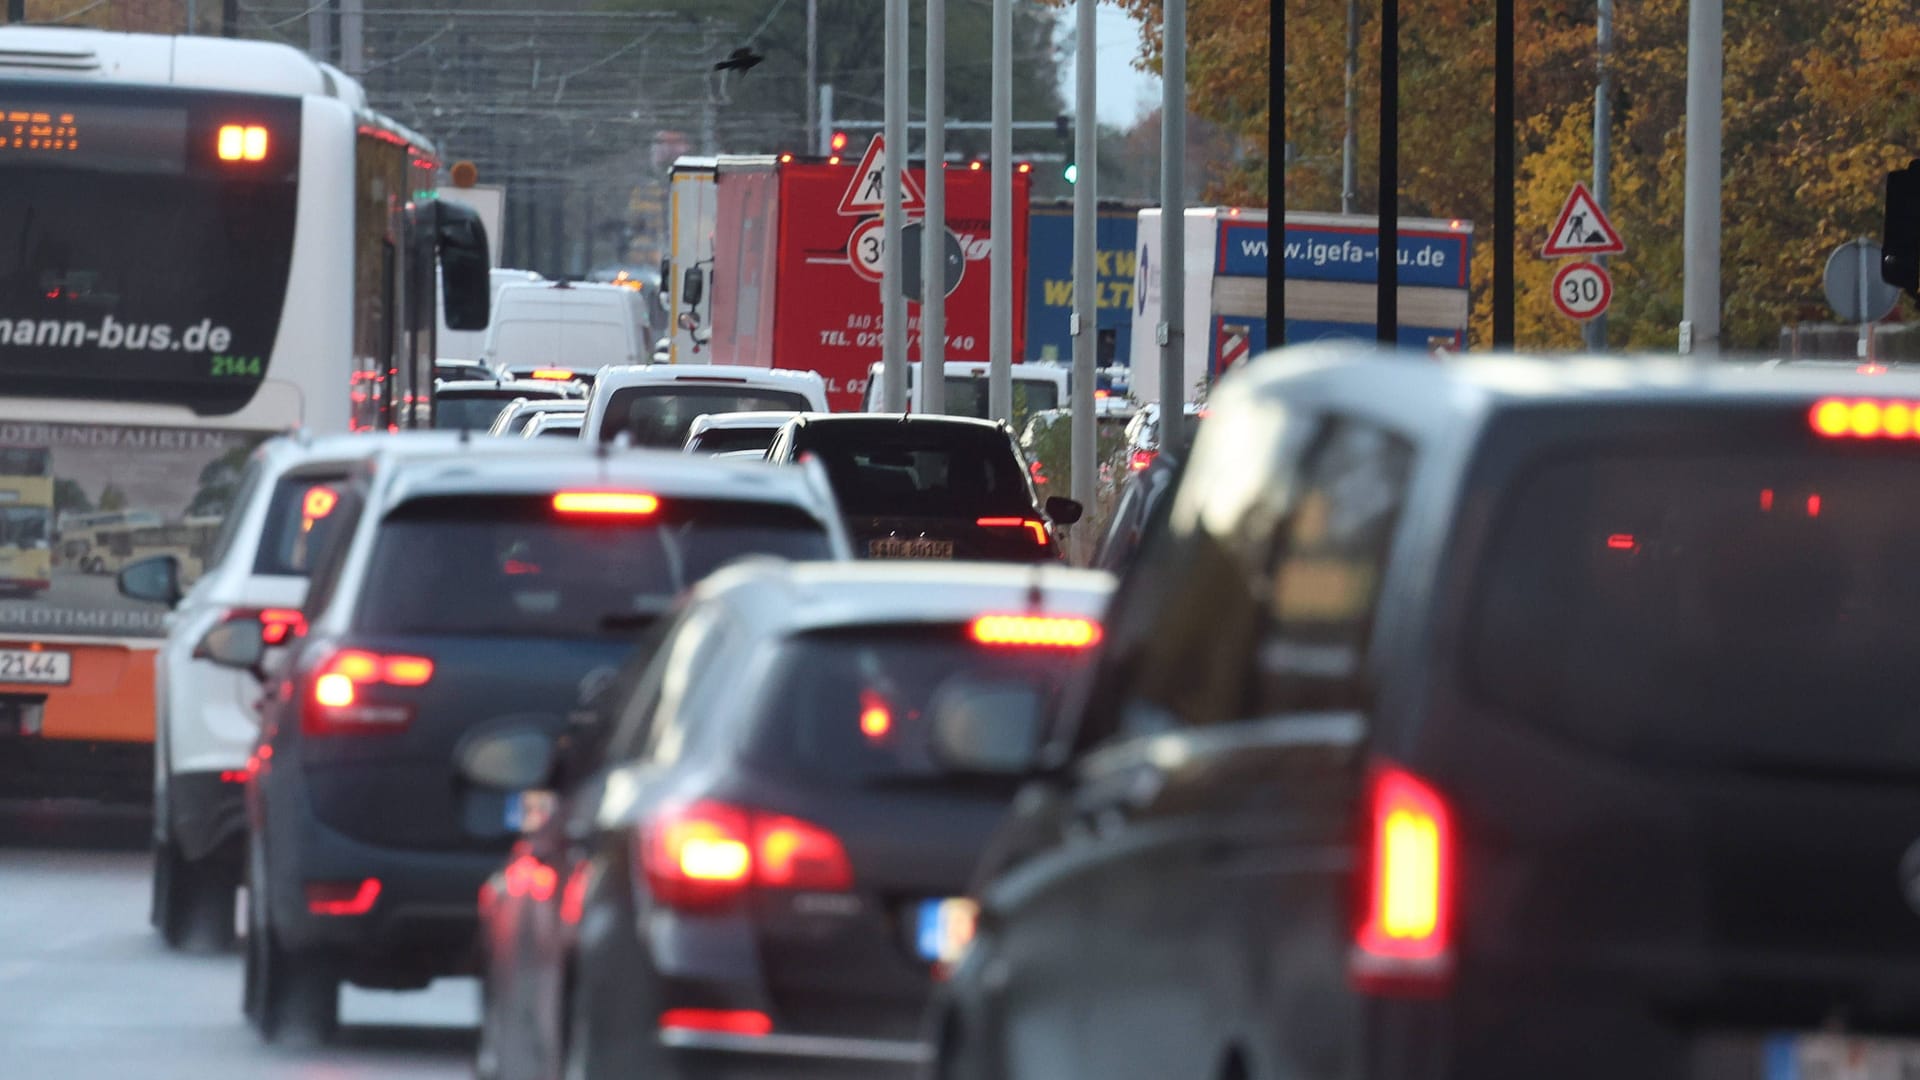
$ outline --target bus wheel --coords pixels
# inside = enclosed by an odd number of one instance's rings
[[[155,846],[154,920],[167,947],[194,952],[221,952],[230,949],[235,941],[237,874],[228,861],[216,855],[198,860],[185,859],[170,842]]]

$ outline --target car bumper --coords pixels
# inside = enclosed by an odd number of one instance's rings
[[[102,740],[49,738],[37,735],[0,735],[0,800],[71,798],[143,806],[151,804],[153,785],[153,748],[151,743]]]
[[[821,1080],[831,1077],[872,1078],[917,1078],[934,1057],[931,1046],[917,1042],[776,1032],[760,1036],[667,1028],[659,1034],[661,1044],[668,1049],[683,1074],[708,1080]]]

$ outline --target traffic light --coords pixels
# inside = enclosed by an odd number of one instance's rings
[[[1055,132],[1063,144],[1063,155],[1065,162],[1062,175],[1066,183],[1073,185],[1077,183],[1077,143],[1073,136],[1072,120],[1068,115],[1062,114],[1056,116]]]
[[[1072,185],[1077,183],[1077,162],[1069,161],[1065,166],[1063,172],[1063,177],[1068,184]]]
[[[834,131],[830,138],[830,151],[834,154],[839,154],[845,151],[849,143],[849,137],[845,131]]]

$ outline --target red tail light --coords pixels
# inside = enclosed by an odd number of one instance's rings
[[[1397,767],[1378,769],[1372,780],[1367,858],[1366,905],[1350,958],[1351,973],[1363,987],[1380,990],[1428,988],[1450,975],[1452,964],[1452,904],[1455,846],[1450,815],[1442,799],[1424,781]]]
[[[1100,623],[1083,618],[1025,615],[986,615],[974,619],[968,629],[974,642],[987,645],[1062,648],[1087,648],[1098,643],[1102,635]]]
[[[372,909],[382,890],[379,879],[369,878],[358,882],[322,882],[305,884],[305,894],[310,914],[330,916],[362,916]]]
[[[591,863],[579,862],[571,870],[562,893],[560,909],[560,916],[565,925],[576,926],[583,920],[587,890],[590,884]]]
[[[1001,527],[1024,528],[1031,530],[1038,545],[1045,546],[1049,539],[1045,523],[1038,520],[1016,517],[982,517],[975,520],[978,527]]]
[[[1148,468],[1155,459],[1156,451],[1141,449],[1132,451],[1129,458],[1129,471],[1142,471]]]
[[[741,895],[749,886],[816,891],[846,891],[852,884],[852,871],[843,846],[835,835],[810,823],[708,800],[657,815],[636,834],[637,858],[651,895],[664,906],[692,910],[719,906]]]
[[[681,1008],[662,1011],[659,1020],[659,1027],[663,1032],[674,1029],[762,1037],[772,1031],[772,1021],[768,1015],[760,1011]]]
[[[305,635],[307,629],[305,617],[299,610],[274,608],[264,609],[235,608],[229,609],[223,621],[232,622],[252,619],[260,621],[262,628],[262,639],[266,645],[273,646],[283,645],[294,639]]]
[[[403,730],[411,721],[414,709],[410,703],[367,701],[367,689],[378,686],[417,687],[430,683],[434,669],[433,661],[425,657],[383,654],[351,649],[337,652],[315,669],[302,730],[319,735],[359,732]]]

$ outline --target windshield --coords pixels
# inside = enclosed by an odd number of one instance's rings
[[[989,379],[983,377],[948,375],[945,380],[944,414],[984,419],[990,417]],[[1034,412],[1056,409],[1061,406],[1058,384],[1050,380],[1021,378],[1016,368],[1013,386],[1015,416],[1024,417]]]
[[[686,448],[690,451],[705,454],[716,454],[737,451],[763,451],[769,448],[778,431],[778,427],[713,427],[690,438]]]
[[[546,498],[476,496],[417,499],[393,511],[382,524],[356,618],[357,628],[372,633],[575,637],[625,633],[664,612],[682,591],[728,561],[754,553],[797,559],[831,558],[833,550],[824,528],[802,511],[781,505],[669,500],[648,516],[556,516]]]
[[[1836,454],[1654,455],[1621,450],[1542,465],[1512,494],[1481,566],[1480,604],[1471,621],[1469,673],[1482,698],[1510,716],[1574,740],[1647,759],[1700,759],[1729,765],[1793,762],[1920,772],[1920,739],[1914,736],[1907,703],[1920,696],[1920,677],[1906,659],[1920,649],[1920,628],[1910,601],[1920,594],[1920,561],[1912,557],[1913,536],[1920,535],[1920,501],[1911,497],[1912,461],[1850,459]]]
[[[853,783],[934,778],[945,772],[934,756],[928,708],[937,702],[994,684],[1014,684],[1035,688],[1044,703],[1054,700],[1069,678],[1085,667],[1089,654],[1083,650],[984,646],[971,641],[964,626],[898,624],[804,634],[782,643],[772,672],[754,739],[760,754],[770,763],[832,781]]]
[[[972,519],[982,516],[1031,516],[1033,501],[1008,437],[1001,429],[959,423],[860,421],[807,424],[794,438],[797,452],[816,455],[825,467],[842,510],[851,516],[914,516]]]
[[[518,370],[529,370],[538,365],[549,365],[593,373],[602,365],[629,363],[635,359],[630,342],[631,329],[620,324],[584,318],[554,319],[513,319],[503,315],[492,331],[488,358],[496,363],[511,365]]]
[[[0,364],[6,394],[40,397],[80,397],[183,405],[199,414],[226,415],[243,408],[267,376],[288,279],[294,227],[300,122],[299,104],[282,99],[191,96],[165,89],[142,89],[137,96],[107,87],[26,87],[8,90],[0,104],[43,134],[40,149],[0,156]],[[266,122],[265,161],[221,162],[215,154],[217,119],[240,109]]]
[[[763,411],[804,411],[810,407],[805,396],[797,392],[745,387],[716,386],[685,382],[668,385],[626,387],[612,392],[599,430],[602,441],[609,441],[624,430],[638,446],[681,448],[694,420],[700,415]]]
[[[434,406],[434,427],[441,429],[489,430],[507,404],[519,398],[537,396],[537,392],[522,390],[501,390],[449,393],[437,394]]]
[[[345,473],[282,477],[276,484],[269,503],[253,572],[257,574],[309,576],[315,559],[334,532],[340,519],[335,514],[346,479]]]
[[[48,545],[51,510],[45,507],[0,507],[0,546],[20,548],[44,548]]]

